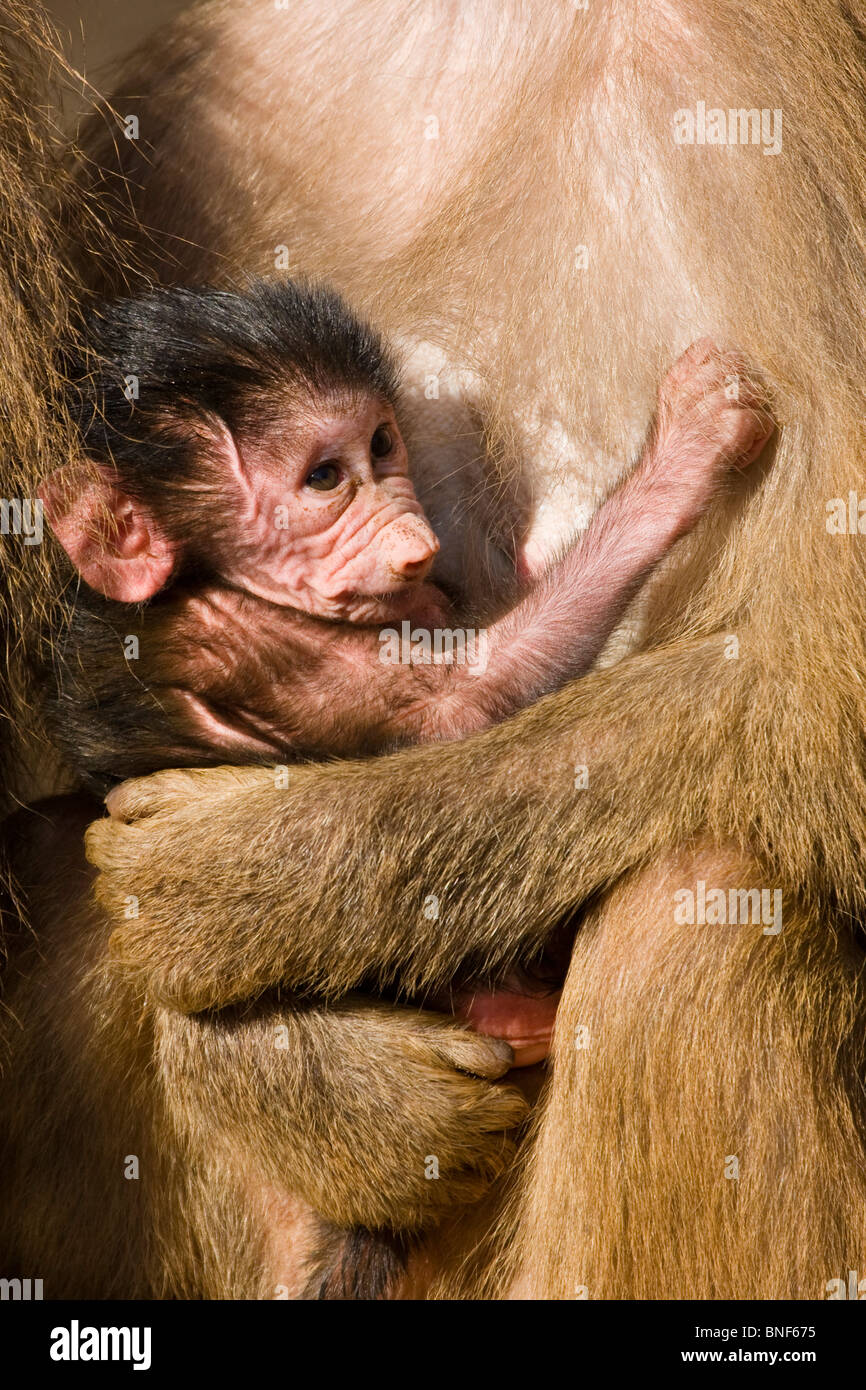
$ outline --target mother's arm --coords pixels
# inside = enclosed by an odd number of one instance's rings
[[[155,997],[187,1012],[222,1006],[280,984],[334,998],[360,985],[414,989],[445,984],[467,963],[491,970],[541,946],[561,915],[663,846],[680,842],[705,822],[707,788],[713,775],[715,733],[728,737],[750,685],[747,660],[724,661],[722,638],[709,637],[633,658],[568,687],[502,725],[465,741],[422,748],[364,762],[307,765],[290,769],[285,788],[268,768],[169,771],[125,784],[110,797],[112,816],[90,826],[87,855],[100,871],[96,893],[117,924],[112,944],[119,964],[144,973]],[[133,895],[139,915],[128,912]]]

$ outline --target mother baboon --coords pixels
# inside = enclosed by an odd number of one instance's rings
[[[444,1230],[434,1251],[445,1291],[547,1297],[821,1297],[828,1280],[864,1263],[862,951],[866,590],[857,494],[866,468],[866,237],[862,193],[866,92],[863,4],[788,0],[526,5],[344,3],[248,3],[197,8],[133,65],[117,128],[92,139],[81,179],[146,273],[167,281],[230,280],[244,271],[324,274],[407,345],[416,379],[414,451],[428,479],[427,511],[453,538],[445,561],[483,618],[504,601],[513,573],[537,571],[637,448],[662,368],[695,336],[738,343],[766,374],[781,425],[773,469],[716,508],[623,636],[632,653],[487,735],[360,764],[303,767],[277,788],[269,769],[169,772],[125,787],[90,839],[106,921],[63,907],[72,873],[87,881],[78,846],[93,803],[57,803],[36,826],[18,821],[12,844],[30,896],[39,947],[15,950],[4,1110],[15,1213],[4,1225],[13,1259],[68,1293],[262,1294],[301,1287],[309,1204],[336,1220],[376,1222],[368,1190],[321,1191],[282,1114],[307,1096],[313,1134],[317,1076],[274,1062],[274,1025],[293,1037],[297,1012],[276,991],[316,992],[341,1066],[344,1046],[381,1048],[382,1096],[418,1116],[419,1156],[436,1151],[423,1081],[401,1093],[412,1024],[372,1002],[360,1018],[351,991],[442,986],[464,966],[497,968],[583,910],[559,1016],[551,1081],[508,1209],[479,1213],[475,1259],[466,1263],[467,1229]],[[455,468],[470,475],[484,542],[467,560],[460,523],[448,527]],[[369,1142],[352,1124],[318,1143]],[[431,894],[438,906],[436,947],[423,914]],[[124,1155],[137,1156],[142,1178],[124,1182]],[[98,270],[90,282],[105,291],[124,277]]]

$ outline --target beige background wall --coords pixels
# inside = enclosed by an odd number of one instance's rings
[[[109,81],[114,63],[160,25],[190,5],[190,0],[43,0],[45,7],[55,20],[73,63],[97,86],[104,86]]]

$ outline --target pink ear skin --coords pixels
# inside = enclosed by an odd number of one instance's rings
[[[162,589],[173,571],[177,549],[163,534],[151,514],[115,484],[109,472],[95,464],[83,463],[55,470],[38,489],[50,527],[87,585],[111,599],[128,603],[146,601]]]

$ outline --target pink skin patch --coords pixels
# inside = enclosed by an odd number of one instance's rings
[[[553,1029],[561,992],[533,995],[502,988],[494,990],[468,990],[456,995],[453,1002],[454,1014],[474,1031],[507,1041],[514,1051],[514,1068],[530,1067],[549,1056]]]

